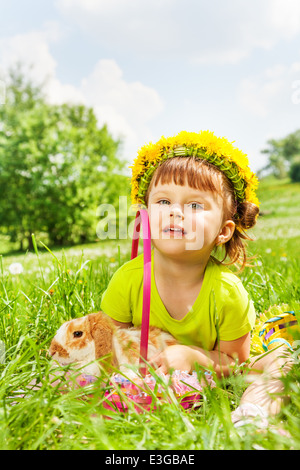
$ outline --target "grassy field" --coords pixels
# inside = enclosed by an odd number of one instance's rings
[[[54,450],[73,449],[127,450],[276,449],[300,449],[300,373],[298,362],[284,382],[291,399],[279,416],[272,420],[273,426],[263,432],[251,425],[237,431],[231,424],[230,413],[238,404],[245,385],[242,377],[238,375],[218,382],[216,388],[205,391],[199,407],[189,412],[184,411],[176,401],[158,405],[157,411],[138,414],[133,410],[126,414],[111,414],[109,419],[101,404],[103,392],[99,387],[93,389],[94,398],[87,400],[80,389],[66,394],[58,394],[49,384],[50,363],[46,353],[52,336],[63,321],[98,310],[102,294],[112,274],[130,255],[130,242],[105,242],[49,252],[41,247],[37,240],[37,251],[33,253],[9,255],[5,254],[1,257],[0,272],[0,339],[5,346],[5,353],[0,351],[0,449]],[[253,233],[255,240],[249,244],[249,252],[256,256],[252,263],[242,274],[242,279],[254,302],[258,314],[274,304],[286,303],[295,310],[299,309],[300,291],[300,184],[291,184],[287,181],[267,181],[260,184],[260,194],[262,215]],[[26,388],[33,378],[42,383],[40,390],[32,391]],[[12,263],[21,263],[23,270],[20,274],[10,272]],[[278,432],[279,427],[287,432],[284,436]]]

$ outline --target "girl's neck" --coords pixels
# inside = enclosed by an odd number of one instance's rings
[[[156,279],[162,279],[166,282],[176,284],[180,283],[180,285],[192,286],[202,282],[207,264],[209,260],[209,256],[207,259],[196,259],[178,258],[167,256],[155,249],[154,250],[154,271]]]

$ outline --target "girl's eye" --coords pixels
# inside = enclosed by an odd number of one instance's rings
[[[164,199],[160,200],[159,199],[158,204],[163,205],[168,205],[171,203],[167,200],[162,200]]]
[[[203,204],[198,203],[194,202],[192,204],[191,202],[188,206],[193,210],[202,210],[204,208]]]

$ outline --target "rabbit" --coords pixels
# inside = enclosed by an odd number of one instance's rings
[[[133,327],[129,328],[121,328],[116,326],[110,318],[102,312],[87,314],[86,316],[74,319],[66,322],[59,328],[51,342],[49,352],[53,359],[61,365],[74,364],[76,368],[81,368],[81,372],[98,377],[101,375],[101,368],[98,360],[105,357],[104,361],[102,361],[102,368],[109,370],[115,368],[128,375],[135,374],[125,365],[138,366],[140,354],[140,343],[141,329]],[[148,356],[151,357],[156,353],[163,350],[168,346],[174,345],[179,343],[168,333],[155,327],[149,327]]]

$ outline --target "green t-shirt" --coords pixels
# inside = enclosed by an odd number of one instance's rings
[[[231,341],[237,339],[251,331],[255,323],[256,316],[253,304],[242,284],[241,280],[228,269],[212,258],[206,268],[201,290],[191,310],[180,320],[173,319],[166,309],[158,293],[155,282],[152,257],[151,295],[150,325],[158,327],[170,333],[182,344],[198,346],[206,350],[213,350],[217,339],[224,341]],[[126,263],[116,271],[102,297],[101,308],[108,316],[120,322],[131,322],[135,326],[141,326],[143,295],[143,254]]]

